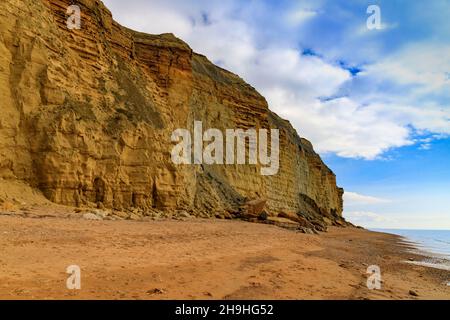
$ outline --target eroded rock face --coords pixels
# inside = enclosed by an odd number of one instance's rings
[[[82,30],[69,30],[66,25],[66,9],[72,2],[68,0],[2,0],[0,4],[0,98],[2,109],[0,116],[0,179],[23,181],[42,192],[51,201],[72,206],[95,205],[118,209],[138,208],[143,210],[184,210],[195,216],[239,217],[246,202],[261,199],[266,200],[265,211],[271,217],[283,212],[335,223],[341,220],[343,190],[337,187],[335,175],[326,167],[307,140],[300,138],[290,124],[270,111],[266,101],[257,91],[237,76],[212,64],[205,57],[193,52],[187,44],[170,34],[152,35],[135,32],[119,25],[99,0],[80,0]],[[255,165],[174,165],[171,160],[171,133],[178,128],[192,128],[195,120],[202,121],[205,127],[221,129],[275,128],[280,130],[280,169],[277,175],[263,177]]]

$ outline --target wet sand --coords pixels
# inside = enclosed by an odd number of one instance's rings
[[[158,221],[139,222],[129,221],[95,221],[41,216],[37,218],[11,216],[0,216],[0,299],[290,299],[450,299],[450,287],[446,285],[450,278],[450,272],[407,263],[403,261],[420,261],[421,257],[407,252],[407,246],[397,236],[367,231],[355,228],[331,228],[328,233],[317,235],[302,234],[272,226],[235,221],[214,220]],[[382,281],[381,290],[368,290],[366,269],[371,265],[378,265],[381,270]],[[66,267],[77,264],[81,269],[81,290],[68,290]]]

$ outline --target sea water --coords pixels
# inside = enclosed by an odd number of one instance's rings
[[[390,229],[374,229],[373,231],[388,233],[398,235],[404,238],[407,243],[413,245],[416,249],[412,251],[425,257],[420,261],[407,261],[410,263],[447,270],[450,270],[450,230],[412,230]]]

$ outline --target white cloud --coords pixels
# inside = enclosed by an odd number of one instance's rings
[[[119,20],[121,24],[139,31],[143,31],[154,34],[158,34],[171,32],[181,37],[186,35],[191,31],[192,22],[190,18],[191,12],[187,11],[179,1],[169,1],[165,2],[160,0],[144,1],[146,0],[137,0],[125,2],[114,0],[104,0],[105,5],[112,11],[114,19]]]
[[[291,26],[296,27],[306,22],[317,15],[317,12],[313,10],[303,9],[299,9],[290,12],[286,15],[286,19],[287,23]]]
[[[402,85],[416,85],[419,94],[423,94],[443,89],[450,90],[450,80],[448,76],[450,69],[450,45],[422,42],[424,43],[415,43],[408,46],[372,65],[367,66],[366,75],[379,79],[389,80]]]
[[[371,196],[364,195],[353,192],[346,191],[344,194],[344,203],[346,207],[356,205],[370,205],[386,203],[392,202],[390,200]]]
[[[373,105],[361,106],[354,101],[346,97],[323,102],[316,100],[303,102],[300,96],[291,96],[285,90],[284,100],[280,98],[281,93],[276,101],[269,93],[268,101],[272,102],[273,109],[291,121],[301,134],[310,139],[319,153],[333,152],[342,157],[362,157],[366,159],[374,159],[384,152],[394,147],[399,147],[411,144],[409,129],[396,121],[394,116],[387,106],[380,109]],[[279,105],[284,106],[279,109]]]
[[[355,224],[360,224],[365,226],[369,226],[374,224],[375,223],[386,223],[393,222],[394,220],[377,213],[364,211],[356,211],[354,212],[348,212],[344,213],[345,218]]]
[[[423,144],[421,145],[420,145],[419,149],[422,150],[430,150],[431,148],[431,144]]]
[[[438,214],[414,215],[410,213],[393,212],[389,213],[381,213],[369,211],[350,211],[343,214],[346,219],[354,224],[369,228],[402,229],[409,229],[424,230],[429,229],[446,230],[450,230],[450,216],[447,214]]]

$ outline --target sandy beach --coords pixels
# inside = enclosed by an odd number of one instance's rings
[[[0,299],[450,299],[450,287],[446,285],[450,278],[450,272],[404,263],[404,261],[420,261],[421,257],[407,252],[407,247],[398,236],[371,232],[355,228],[330,228],[329,232],[318,235],[307,235],[273,226],[236,221],[191,219],[183,221],[168,220],[139,222],[131,221],[91,221],[74,218],[62,218],[43,216],[21,217],[0,215]],[[368,290],[366,268],[371,265],[379,265],[382,275],[382,290]],[[81,290],[68,290],[66,267],[77,264],[81,269]]]

